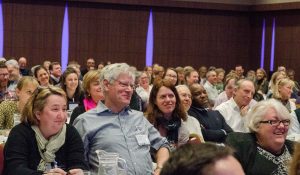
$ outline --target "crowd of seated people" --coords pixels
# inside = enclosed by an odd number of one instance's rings
[[[128,167],[127,174],[160,174],[168,158],[187,145],[209,142],[225,144],[235,149],[233,156],[238,160],[245,174],[287,174],[289,167],[288,161],[292,160],[294,142],[287,139],[297,140],[300,134],[300,109],[296,109],[296,104],[298,99],[299,85],[294,79],[295,71],[280,66],[269,81],[266,71],[260,68],[255,71],[250,70],[245,77],[243,65],[237,65],[227,75],[223,68],[201,66],[198,70],[192,66],[180,67],[166,67],[156,64],[147,67],[143,70],[139,70],[125,63],[100,63],[97,67],[95,58],[88,58],[83,68],[75,61],[71,61],[66,69],[62,70],[60,63],[47,61],[35,66],[30,70],[27,66],[27,60],[24,56],[17,60],[0,60],[0,135],[4,130],[9,134],[4,151],[4,174],[49,174],[53,173],[63,175],[67,173],[81,175],[84,169],[90,169],[93,174],[97,171],[99,165],[96,150],[102,150],[119,154],[120,158],[125,159]],[[16,114],[21,115],[21,123],[16,125]],[[48,95],[38,96],[42,89],[47,90]],[[62,144],[53,147],[52,143],[63,140]],[[14,145],[16,141],[23,141],[24,145]],[[49,143],[49,153],[46,147]],[[226,154],[226,159],[232,154]],[[30,148],[27,144],[35,145]],[[44,116],[50,116],[47,120]],[[191,150],[195,148],[187,146]],[[58,168],[52,164],[58,164]],[[73,153],[75,157],[69,156]],[[73,143],[75,147],[71,149]]]

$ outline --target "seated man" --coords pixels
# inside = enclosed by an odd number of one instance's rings
[[[190,175],[244,175],[243,169],[240,164],[233,156],[233,151],[229,147],[225,146],[216,145],[211,143],[204,143],[202,144],[188,144],[183,146],[171,154],[170,158],[165,164],[160,175],[185,175],[183,174]]]
[[[205,141],[220,142],[224,142],[228,133],[233,131],[232,130],[225,121],[223,117],[218,111],[214,111],[209,109],[210,108],[208,98],[206,91],[202,85],[198,84],[194,84],[190,86],[190,90],[192,95],[192,105],[188,112],[188,114],[194,117],[199,121],[204,138]]]
[[[158,174],[162,168],[163,164],[169,157],[169,145],[166,138],[160,136],[159,132],[152,126],[144,116],[142,112],[130,109],[128,105],[129,105],[133,91],[135,76],[131,68],[126,63],[117,63],[115,64],[111,64],[103,68],[101,73],[100,80],[101,88],[103,91],[105,102],[99,102],[96,108],[92,109],[76,118],[73,124],[83,139],[85,151],[85,157],[92,171],[97,171],[98,167],[98,162],[96,150],[105,150],[103,151],[118,153],[120,157],[126,160],[129,175],[136,174],[152,174],[152,162],[150,154],[150,146],[157,151],[156,157],[157,167],[154,173]]]
[[[217,109],[222,115],[225,119],[226,123],[236,132],[248,132],[248,128],[245,124],[247,123],[247,117],[246,115],[251,108],[257,103],[253,98],[255,91],[254,85],[252,81],[244,79],[241,79],[236,82],[236,84],[234,88],[233,97],[229,100],[223,103],[216,107],[216,111]]]

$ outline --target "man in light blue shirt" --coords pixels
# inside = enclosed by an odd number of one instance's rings
[[[134,81],[135,79],[133,70],[126,63],[117,63],[106,66],[102,71],[100,78],[101,86],[105,99],[105,103],[99,102],[96,108],[89,111],[81,115],[74,121],[74,125],[77,129],[83,140],[85,149],[85,156],[89,164],[92,171],[96,171],[98,168],[98,159],[95,151],[99,149],[109,152],[114,152],[119,154],[121,158],[125,159],[128,167],[128,174],[131,175],[135,174],[140,175],[153,174],[152,165],[152,160],[150,154],[150,147],[154,148],[157,152],[156,158],[157,163],[157,167],[154,171],[155,175],[159,173],[164,163],[169,157],[169,145],[166,138],[160,136],[159,132],[151,125],[141,112],[133,110],[128,107],[133,91]]]

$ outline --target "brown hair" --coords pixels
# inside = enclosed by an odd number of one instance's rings
[[[165,79],[161,80],[155,81],[150,94],[148,107],[147,108],[146,114],[147,118],[151,124],[152,123],[155,126],[157,126],[157,122],[156,120],[158,117],[163,115],[163,114],[160,110],[156,104],[156,99],[158,92],[161,87],[165,87],[169,89],[174,93],[176,100],[175,109],[174,109],[172,117],[176,117],[186,121],[187,117],[185,110],[180,101],[180,99],[177,91],[174,85],[173,85],[167,80],[163,80]]]

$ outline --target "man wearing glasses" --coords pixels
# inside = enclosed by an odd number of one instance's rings
[[[256,104],[248,114],[249,120],[248,126],[249,126],[250,133],[230,133],[226,139],[226,143],[233,147],[236,151],[235,156],[240,162],[246,174],[273,175],[288,175],[288,163],[293,152],[293,142],[286,139],[290,124],[290,115],[288,111],[281,103],[274,99],[269,99],[271,100],[262,101]]]
[[[6,63],[0,62],[0,102],[2,102],[5,96],[5,94],[6,92],[9,79],[9,74],[7,66],[4,64]]]
[[[97,171],[99,165],[96,150],[103,150],[112,153],[118,153],[121,159],[125,159],[128,167],[127,175],[140,174],[159,174],[164,162],[169,158],[169,146],[166,138],[160,136],[159,132],[151,125],[141,112],[130,109],[128,105],[129,105],[133,91],[135,77],[132,69],[126,63],[117,63],[115,64],[110,64],[102,69],[100,79],[101,87],[105,98],[104,103],[100,102],[98,103],[97,107],[81,115],[75,120],[73,124],[83,139],[85,151],[85,157],[89,164],[92,171],[93,172]],[[157,167],[153,173],[152,166],[152,162],[150,154],[150,147],[157,151],[156,158]]]

